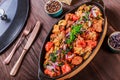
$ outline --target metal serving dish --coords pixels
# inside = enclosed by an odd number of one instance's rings
[[[3,0],[0,4],[0,9],[3,9],[4,10],[6,15],[7,15],[7,19],[5,20],[0,19],[0,53],[1,55],[3,50],[4,51],[17,37],[20,33],[23,28],[28,16],[29,8],[29,0]]]
[[[50,31],[47,36],[45,40],[41,49],[40,55],[39,58],[39,67],[38,76],[40,80],[63,80],[71,77],[75,75],[79,72],[86,66],[87,66],[87,65],[94,57],[97,53],[100,48],[100,46],[101,46],[103,41],[106,34],[107,28],[107,19],[105,14],[105,10],[104,5],[103,7],[100,3],[96,2],[86,2],[81,4],[77,6],[75,6],[77,7],[73,9],[68,12],[68,13],[71,12],[69,13],[74,13],[78,8],[80,6],[84,4],[89,5],[95,5],[100,8],[101,11],[103,15],[104,20],[103,27],[103,31],[101,32],[98,44],[91,54],[88,59],[86,59],[83,63],[72,69],[73,70],[67,73],[68,74],[63,74],[59,76],[55,77],[52,78],[48,76],[45,74],[44,75],[44,70],[43,65],[45,58],[44,60],[45,55],[45,51],[46,53],[44,46],[45,48],[45,43],[50,40],[50,35],[52,31],[53,28],[50,29]],[[60,19],[60,20],[64,18],[64,16]]]

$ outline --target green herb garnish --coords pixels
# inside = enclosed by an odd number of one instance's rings
[[[64,63],[62,62],[57,65],[60,66],[64,65]]]
[[[53,62],[55,62],[57,58],[57,55],[55,53],[51,53],[50,56],[50,60]]]
[[[80,31],[82,27],[82,25],[81,24],[77,24],[77,25],[72,26],[72,30],[71,30],[69,39],[66,40],[67,44],[68,44],[72,43],[75,39],[77,34],[81,32]]]
[[[90,12],[86,12],[85,14],[86,15],[82,17],[84,21],[88,21],[89,20],[89,16]]]

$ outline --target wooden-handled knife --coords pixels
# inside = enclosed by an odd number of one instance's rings
[[[37,22],[29,38],[28,39],[28,40],[23,50],[21,55],[14,66],[13,67],[10,73],[11,76],[15,76],[20,66],[25,55],[28,49],[29,49],[33,42],[40,28],[40,21],[37,21]]]

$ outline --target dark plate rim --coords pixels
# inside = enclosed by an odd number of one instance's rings
[[[30,3],[29,5],[29,0],[17,0],[17,10],[14,18],[10,26],[12,26],[13,23],[16,22],[20,25],[19,26],[15,26],[17,27],[15,31],[13,33],[16,33],[13,35],[12,33],[11,36],[10,38],[0,39],[0,43],[1,41],[0,46],[0,54],[3,54],[3,50],[4,52],[13,42],[18,36],[24,27],[25,24],[28,17],[29,11],[29,7]],[[26,7],[26,11],[23,11],[26,13],[20,18],[21,22],[18,23],[18,21],[16,21],[16,17],[20,15],[22,13],[17,13],[21,11],[23,7]],[[10,33],[11,31],[10,27],[2,36],[7,36],[7,33]],[[24,6],[20,6],[21,2],[22,3],[26,4]],[[0,37],[0,38],[4,38],[2,37]],[[22,24],[20,24],[20,23],[21,23]],[[3,43],[3,41],[4,41],[4,42]]]

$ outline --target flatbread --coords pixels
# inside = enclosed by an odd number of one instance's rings
[[[71,5],[72,0],[58,0],[69,5]]]

